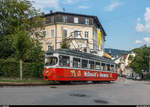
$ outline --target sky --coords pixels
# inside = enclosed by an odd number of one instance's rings
[[[45,13],[49,13],[51,11],[49,10],[58,11],[63,11],[63,8],[65,8],[65,12],[69,12],[82,14],[93,15],[98,17],[100,22],[102,25],[107,35],[106,37],[105,48],[111,48],[125,50],[130,50],[144,45],[145,44],[149,46],[150,46],[150,0],[29,0],[32,1],[33,6]]]

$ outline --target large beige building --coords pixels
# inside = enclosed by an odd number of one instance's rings
[[[85,51],[89,53],[93,53],[98,55],[103,56],[104,52],[104,45],[106,33],[105,32],[97,17],[98,16],[93,16],[78,14],[69,13],[61,12],[52,12],[48,14],[47,13],[44,17],[46,18],[46,27],[41,31],[43,35],[43,38],[39,41],[41,41],[42,45],[44,51],[47,51],[50,47],[54,49],[54,50],[57,49],[61,48],[61,43],[65,40],[69,41],[71,50],[72,49],[76,49],[81,51]],[[99,33],[97,32],[100,31]]]

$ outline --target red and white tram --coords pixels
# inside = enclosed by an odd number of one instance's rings
[[[102,81],[115,81],[117,78],[116,67],[115,63],[111,60],[106,58],[97,56],[92,54],[71,50],[64,49],[60,49],[58,50],[52,51],[48,51],[45,56],[45,63],[43,75],[44,80],[51,81],[65,82],[78,81],[91,81],[95,82]]]

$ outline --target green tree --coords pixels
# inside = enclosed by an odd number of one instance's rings
[[[150,49],[145,45],[139,48],[137,48],[133,50],[136,54],[135,58],[133,60],[130,65],[131,69],[132,67],[134,71],[140,74],[142,74],[142,70],[147,71],[148,71],[149,65],[149,63]]]
[[[35,32],[40,34],[40,30],[37,31],[37,29],[41,29],[44,27],[45,19],[41,17],[42,14],[34,8],[30,2],[31,1],[25,0],[0,0],[0,49],[2,49],[0,53],[0,58],[16,57],[19,60],[20,64],[20,79],[22,79],[22,64],[24,60],[29,59],[26,57],[27,53],[32,53],[27,55],[29,55],[35,56],[33,54],[38,54],[36,57],[40,55],[42,53],[41,48],[38,44],[39,44],[38,39],[32,37],[34,36]],[[6,46],[4,50],[4,48],[5,44]],[[38,53],[35,52],[39,51],[38,52]]]
[[[20,80],[22,80],[22,65],[24,57],[25,54],[30,47],[31,45],[31,41],[29,37],[28,38],[28,34],[24,33],[26,32],[18,31],[16,38],[16,41],[14,45],[15,46],[17,58],[19,59],[20,65]]]
[[[61,44],[61,48],[64,49],[69,49],[70,47],[70,45],[68,41],[63,41]]]

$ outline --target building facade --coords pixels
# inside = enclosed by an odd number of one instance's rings
[[[46,51],[50,48],[56,49],[60,49],[61,48],[61,44],[65,41],[69,41],[70,47],[72,49],[74,49],[90,53],[92,53],[96,54],[100,56],[103,56],[104,52],[104,45],[106,33],[105,32],[97,17],[98,16],[93,16],[78,14],[69,13],[61,12],[52,12],[48,14],[45,14],[44,16],[46,20],[46,25],[44,29],[42,29],[43,38],[40,41],[44,51]]]
[[[128,77],[129,76],[133,76],[134,73],[133,69],[128,65],[131,63],[133,59],[130,58],[131,55],[133,58],[137,55],[135,53],[131,52],[132,53],[125,54],[115,60],[114,60],[117,65],[118,65],[117,69],[117,73],[122,76]]]

